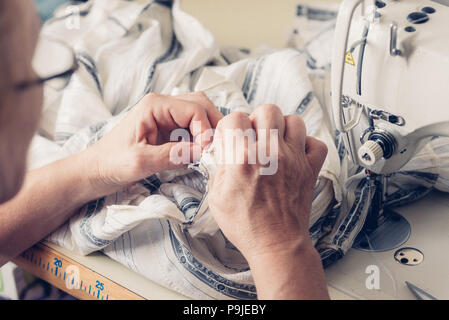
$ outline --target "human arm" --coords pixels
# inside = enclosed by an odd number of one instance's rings
[[[0,266],[47,235],[69,219],[72,214],[84,204],[93,199],[97,195],[101,197],[101,193],[94,189],[91,182],[95,176],[95,171],[92,166],[91,153],[86,151],[55,162],[26,174],[23,186],[15,197],[0,206]]]
[[[201,151],[200,145],[204,145],[207,141],[187,142],[177,142],[169,141],[171,131],[177,128],[186,128],[193,137],[197,137],[212,127],[215,127],[221,115],[203,93],[173,97],[151,94],[142,99],[116,126],[94,145],[79,153],[30,172],[26,175],[23,187],[14,198],[0,206],[0,266],[19,253],[40,240],[67,220],[76,210],[89,201],[113,193],[130,185],[139,180],[159,171],[176,168],[185,165],[182,163],[174,164],[169,156],[174,146],[186,145],[191,152],[189,156],[194,156]]]
[[[319,172],[327,153],[327,148],[322,142],[307,136],[303,120],[299,117],[292,115],[284,117],[279,108],[273,105],[259,106],[251,116],[240,113],[232,113],[220,121],[214,138],[215,152],[220,154],[216,171],[209,195],[209,206],[214,217],[224,234],[242,253],[249,263],[260,299],[329,299],[320,258],[312,244],[309,234],[309,220],[314,186]],[[256,140],[245,139],[243,143],[237,143],[234,150],[237,155],[242,154],[245,159],[244,163],[230,163],[223,160],[231,142],[231,137],[225,131],[236,128],[255,130]],[[262,165],[259,151],[257,151],[257,161],[248,161],[260,147],[269,150],[277,144],[277,153],[277,170],[270,174],[261,174],[260,169],[267,166]],[[278,131],[273,137],[269,135],[270,128]]]

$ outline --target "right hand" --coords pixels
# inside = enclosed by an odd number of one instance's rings
[[[172,152],[176,152],[184,145],[189,150],[190,158],[186,162],[200,156],[202,147],[210,143],[204,133],[215,127],[222,116],[203,92],[197,92],[173,97],[153,93],[146,96],[124,116],[117,125],[96,143],[87,149],[82,154],[89,166],[91,172],[87,174],[92,182],[95,198],[116,192],[143,178],[160,171],[182,167],[185,163],[174,162],[172,158]],[[179,128],[188,129],[188,133],[193,141],[178,142],[169,140],[172,131]]]
[[[234,112],[222,119],[218,124],[214,139],[215,148],[220,148],[224,160],[226,152],[226,146],[232,143],[231,138],[224,133],[228,129],[268,129],[278,129],[278,134],[274,139],[278,144],[278,169],[273,175],[261,175],[259,169],[263,167],[258,156],[256,164],[249,164],[247,160],[242,164],[218,163],[209,196],[209,206],[216,221],[225,235],[242,253],[250,261],[252,257],[272,252],[277,254],[281,251],[304,246],[308,248],[313,247],[309,235],[309,219],[314,187],[319,173],[327,154],[327,146],[319,140],[307,136],[304,122],[299,116],[293,115],[283,116],[280,109],[274,105],[264,105],[256,109],[249,117],[243,113]],[[249,148],[251,141],[237,146],[236,154],[244,154],[247,159],[251,152]],[[260,133],[257,133],[256,148],[264,148]]]

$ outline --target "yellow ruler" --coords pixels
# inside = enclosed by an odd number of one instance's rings
[[[83,265],[71,259],[59,252],[42,243],[40,243],[25,251],[12,261],[18,266],[58,288],[79,299],[88,300],[144,300],[144,298],[134,293],[113,281],[103,276]]]

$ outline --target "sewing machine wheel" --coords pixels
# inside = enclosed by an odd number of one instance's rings
[[[411,228],[409,223],[404,217],[388,208],[384,208],[385,220],[374,230],[368,234],[363,230],[359,233],[354,242],[353,248],[360,250],[378,252],[391,250],[400,246],[406,242],[409,238],[411,233]]]

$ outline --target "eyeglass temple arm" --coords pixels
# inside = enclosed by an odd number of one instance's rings
[[[25,81],[20,83],[15,86],[16,90],[24,90],[37,85],[40,85],[46,82],[57,78],[61,78],[70,76],[77,70],[79,66],[76,60],[75,58],[73,65],[70,69],[60,73],[43,78],[39,78],[29,81]]]

